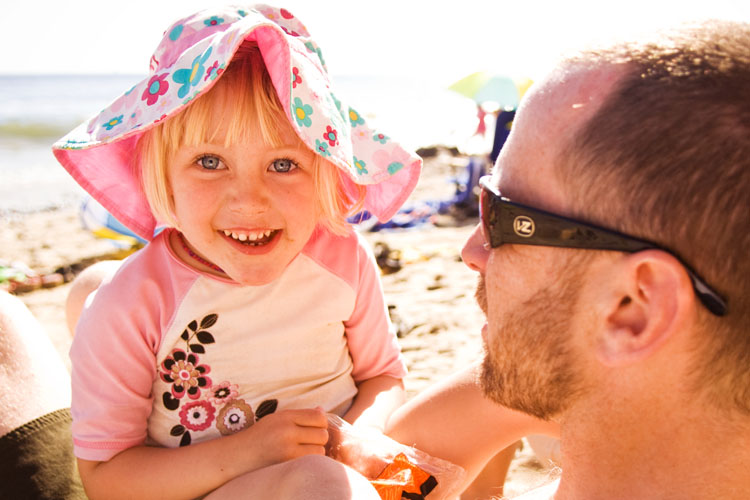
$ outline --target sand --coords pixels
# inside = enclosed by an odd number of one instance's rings
[[[387,245],[401,266],[400,270],[382,276],[385,294],[396,324],[399,328],[400,340],[409,369],[405,384],[410,396],[443,377],[481,358],[480,330],[484,319],[474,299],[477,275],[460,260],[460,249],[477,222],[475,218],[440,217],[432,224],[407,229],[362,233],[374,246]],[[11,261],[18,260],[40,273],[50,273],[61,267],[86,263],[110,257],[117,251],[108,241],[98,239],[81,227],[76,208],[67,208],[0,218],[0,258]],[[71,342],[64,318],[64,303],[70,284],[18,294],[42,324],[65,361],[69,364],[67,353]],[[426,159],[423,174],[411,200],[443,200],[452,198],[454,186],[447,180],[462,168],[466,160],[441,149],[436,156]],[[521,492],[543,481],[546,475],[527,444],[516,454],[505,489],[506,496]]]

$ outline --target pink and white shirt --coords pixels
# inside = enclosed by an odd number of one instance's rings
[[[348,409],[357,391],[355,383],[380,375],[402,378],[407,373],[397,340],[390,326],[375,262],[364,241],[355,232],[341,238],[319,227],[301,252],[277,280],[262,286],[242,286],[232,281],[196,271],[177,258],[167,243],[170,230],[164,231],[147,246],[126,260],[114,276],[90,297],[79,322],[71,351],[73,396],[72,407],[75,456],[86,460],[107,461],[123,449],[142,444],[175,447],[231,434],[252,425],[258,418],[280,409],[320,407],[340,415]]]

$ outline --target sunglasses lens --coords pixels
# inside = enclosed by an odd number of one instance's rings
[[[488,225],[489,203],[489,194],[486,189],[482,188],[480,191],[479,210],[481,234],[485,242],[489,244],[490,242],[489,236],[490,232],[490,229]]]

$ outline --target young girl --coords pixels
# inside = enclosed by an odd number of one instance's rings
[[[130,258],[89,299],[79,321],[72,349],[73,437],[81,475],[89,497],[192,498],[214,491],[219,496],[264,494],[268,498],[283,498],[299,485],[310,499],[322,487],[321,498],[336,498],[336,487],[362,478],[308,455],[321,455],[327,438],[325,412],[337,413],[349,421],[382,429],[390,412],[403,401],[404,364],[389,324],[374,260],[361,239],[346,225],[345,216],[361,206],[387,221],[411,193],[421,168],[420,160],[383,135],[368,129],[355,110],[344,106],[332,92],[321,54],[302,24],[286,10],[262,6],[201,12],[170,26],[152,58],[150,76],[55,145],[54,154],[79,183],[122,222],[151,242]],[[310,483],[305,473],[331,472]],[[357,491],[350,483],[343,490]]]

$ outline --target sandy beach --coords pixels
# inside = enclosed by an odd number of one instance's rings
[[[462,264],[459,251],[476,224],[476,219],[445,216],[437,219],[434,223],[406,229],[362,233],[375,248],[389,247],[391,257],[398,261],[401,269],[382,275],[385,294],[395,323],[399,328],[401,345],[410,371],[405,381],[410,396],[443,377],[482,357],[480,331],[484,319],[473,297],[477,275]],[[76,207],[1,218],[0,258],[9,261],[21,261],[42,275],[67,266],[82,267],[91,262],[116,256],[118,251],[110,242],[96,238],[81,226]],[[18,294],[43,325],[64,360],[69,364],[67,355],[71,339],[65,324],[64,303],[70,284]],[[448,180],[467,162],[465,158],[455,156],[446,150],[439,149],[437,154],[425,160],[424,172],[411,200],[447,200],[453,195],[454,187]],[[516,455],[505,488],[505,495],[512,496],[544,481],[548,474],[535,459],[527,443]]]

